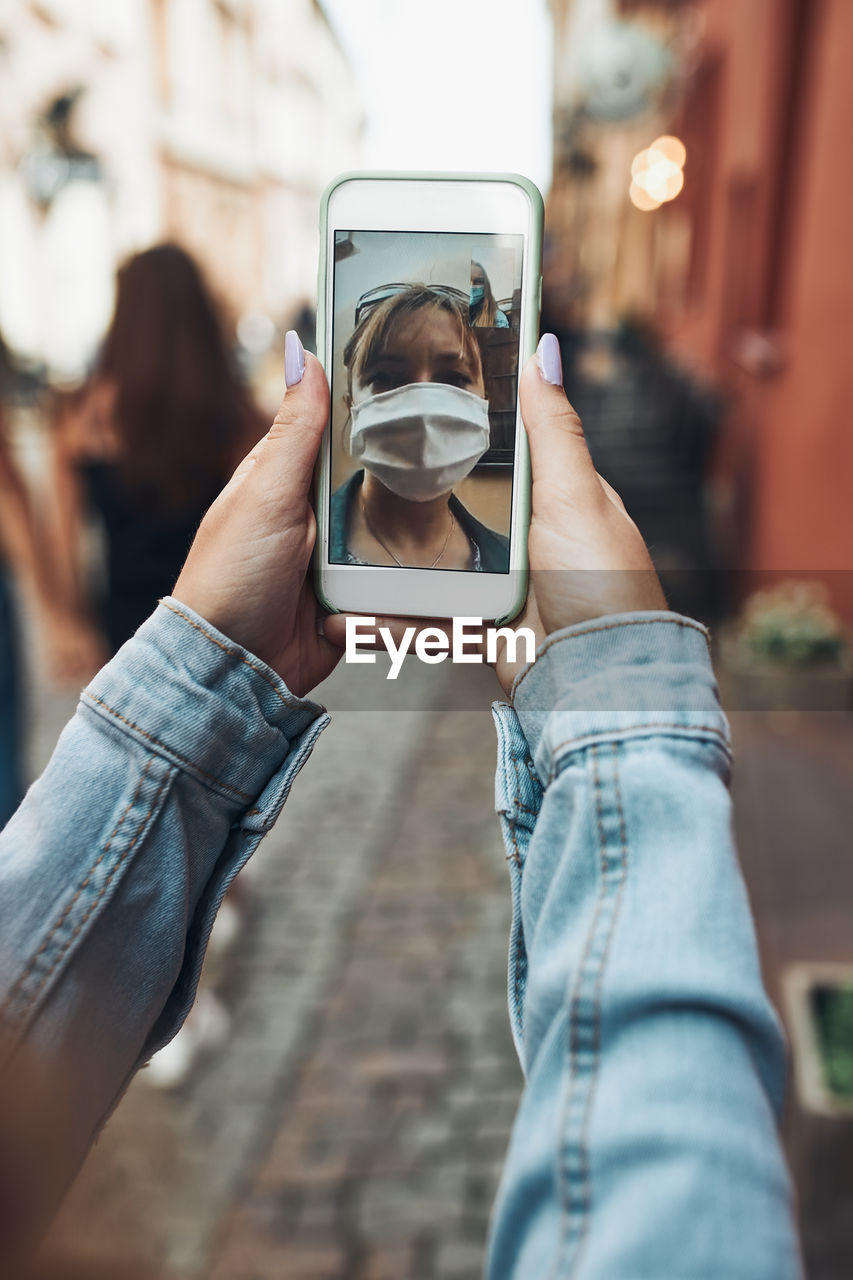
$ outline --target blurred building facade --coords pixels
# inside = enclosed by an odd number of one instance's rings
[[[678,200],[661,209],[654,219],[634,207],[628,197],[632,159],[659,134],[667,132],[695,57],[697,25],[690,5],[660,2],[644,4],[638,22],[622,23],[618,0],[549,0],[554,25],[554,172],[547,213],[549,263],[546,275],[556,293],[555,304],[573,325],[600,330],[612,329],[624,316],[657,314],[660,300],[684,276],[688,231],[682,205]]]
[[[114,267],[126,254],[160,239],[177,239],[198,257],[233,321],[248,314],[280,322],[316,293],[318,195],[333,174],[358,162],[362,114],[350,67],[316,0],[9,0],[0,14],[0,323],[12,346],[62,379],[79,377],[110,315]]]
[[[853,623],[853,521],[847,511],[853,483],[853,434],[849,429],[847,336],[853,322],[848,223],[853,191],[853,173],[845,157],[853,111],[853,82],[847,62],[853,43],[853,4],[842,0],[551,0],[555,32],[555,175],[549,210],[555,310],[575,327],[607,328],[631,312],[653,320],[674,356],[726,391],[730,407],[717,466],[720,491],[731,494],[734,534],[728,556],[739,568],[825,574],[840,610]],[[661,133],[675,133],[687,146],[684,189],[677,198],[648,213],[630,204],[631,158]],[[598,28],[630,24],[657,44],[658,63],[636,34],[633,49],[610,47],[609,62],[595,47]]]
[[[701,366],[712,370],[736,392],[740,421],[734,456],[747,480],[750,515],[747,531],[747,567],[796,573],[825,572],[838,606],[853,623],[853,521],[849,506],[853,483],[853,434],[851,430],[849,333],[853,330],[853,292],[849,224],[853,193],[848,141],[853,114],[853,82],[848,61],[853,44],[853,6],[844,0],[702,0],[702,58],[685,99],[679,126],[695,162],[693,179],[684,192],[691,219],[692,243],[684,298],[672,325],[680,349]]]

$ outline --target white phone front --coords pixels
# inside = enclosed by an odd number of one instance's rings
[[[318,466],[315,574],[318,597],[329,610],[361,613],[505,620],[519,612],[526,594],[526,544],[530,491],[528,454],[518,408],[518,369],[536,347],[541,286],[542,201],[533,184],[511,175],[352,174],[336,180],[325,193],[322,204],[318,345],[331,385],[331,415]]]

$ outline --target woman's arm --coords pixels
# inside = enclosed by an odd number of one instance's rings
[[[61,401],[55,410],[51,458],[51,489],[40,523],[40,540],[49,553],[45,598],[41,618],[47,668],[53,680],[78,687],[110,656],[108,646],[96,626],[86,584],[86,575],[81,553],[85,506],[78,465],[86,453],[83,442],[89,432],[95,394],[91,387],[82,397]]]
[[[40,649],[51,676],[62,681],[72,677],[80,682],[89,677],[106,658],[105,647],[93,627],[70,602],[71,591],[63,593],[59,576],[68,544],[45,529],[34,516],[27,488],[15,464],[0,422],[0,547],[21,587],[33,621]]]
[[[275,673],[184,605],[169,598],[84,692],[77,714],[65,730],[47,768],[0,836],[0,1219],[17,1234],[36,1231],[58,1202],[107,1116],[138,1067],[175,1034],[192,1003],[212,922],[227,887],[275,820],[293,781],[327,720],[318,705],[295,698]]]
[[[507,846],[514,901],[508,994],[512,1025],[526,1080],[492,1224],[488,1274],[495,1277],[715,1277],[780,1280],[801,1276],[791,1189],[777,1129],[785,1082],[785,1046],[778,1023],[762,986],[755,936],[732,837],[727,726],[719,707],[703,628],[674,614],[645,613],[596,619],[552,635],[536,664],[515,688],[514,708],[496,707],[499,739],[498,806]]]
[[[53,589],[57,604],[68,612],[83,618],[91,613],[91,605],[85,589],[85,579],[80,557],[84,512],[84,501],[78,468],[84,458],[92,455],[91,439],[93,432],[92,421],[98,396],[96,390],[90,387],[73,397],[58,398],[54,409],[51,458],[52,500],[45,514],[45,528],[50,544],[53,569]]]
[[[49,600],[49,577],[43,549],[38,539],[27,489],[13,458],[0,407],[0,549],[26,592],[32,607],[37,610],[43,609]]]

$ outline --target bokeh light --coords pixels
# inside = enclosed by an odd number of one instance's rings
[[[645,212],[653,211],[660,207],[661,201],[655,198],[643,187],[634,182],[632,182],[629,192],[630,198],[633,204],[639,209]]]
[[[635,156],[631,166],[632,180],[628,194],[635,207],[646,212],[652,211],[677,197],[684,185],[683,165],[686,161],[686,148],[679,139],[671,135],[662,135],[648,148],[642,150]]]
[[[651,149],[662,153],[666,159],[679,168],[683,168],[686,161],[686,148],[683,142],[675,136],[669,135],[663,135],[655,140],[651,145]]]

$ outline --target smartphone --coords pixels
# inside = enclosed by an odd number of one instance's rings
[[[536,348],[541,297],[542,199],[534,185],[520,176],[483,174],[352,173],[339,177],[325,190],[321,208],[321,258],[318,294],[318,349],[332,387],[330,420],[318,463],[315,577],[318,599],[330,611],[446,618],[466,615],[502,623],[519,613],[526,595],[530,485],[529,458],[518,406],[518,375],[523,362]]]

